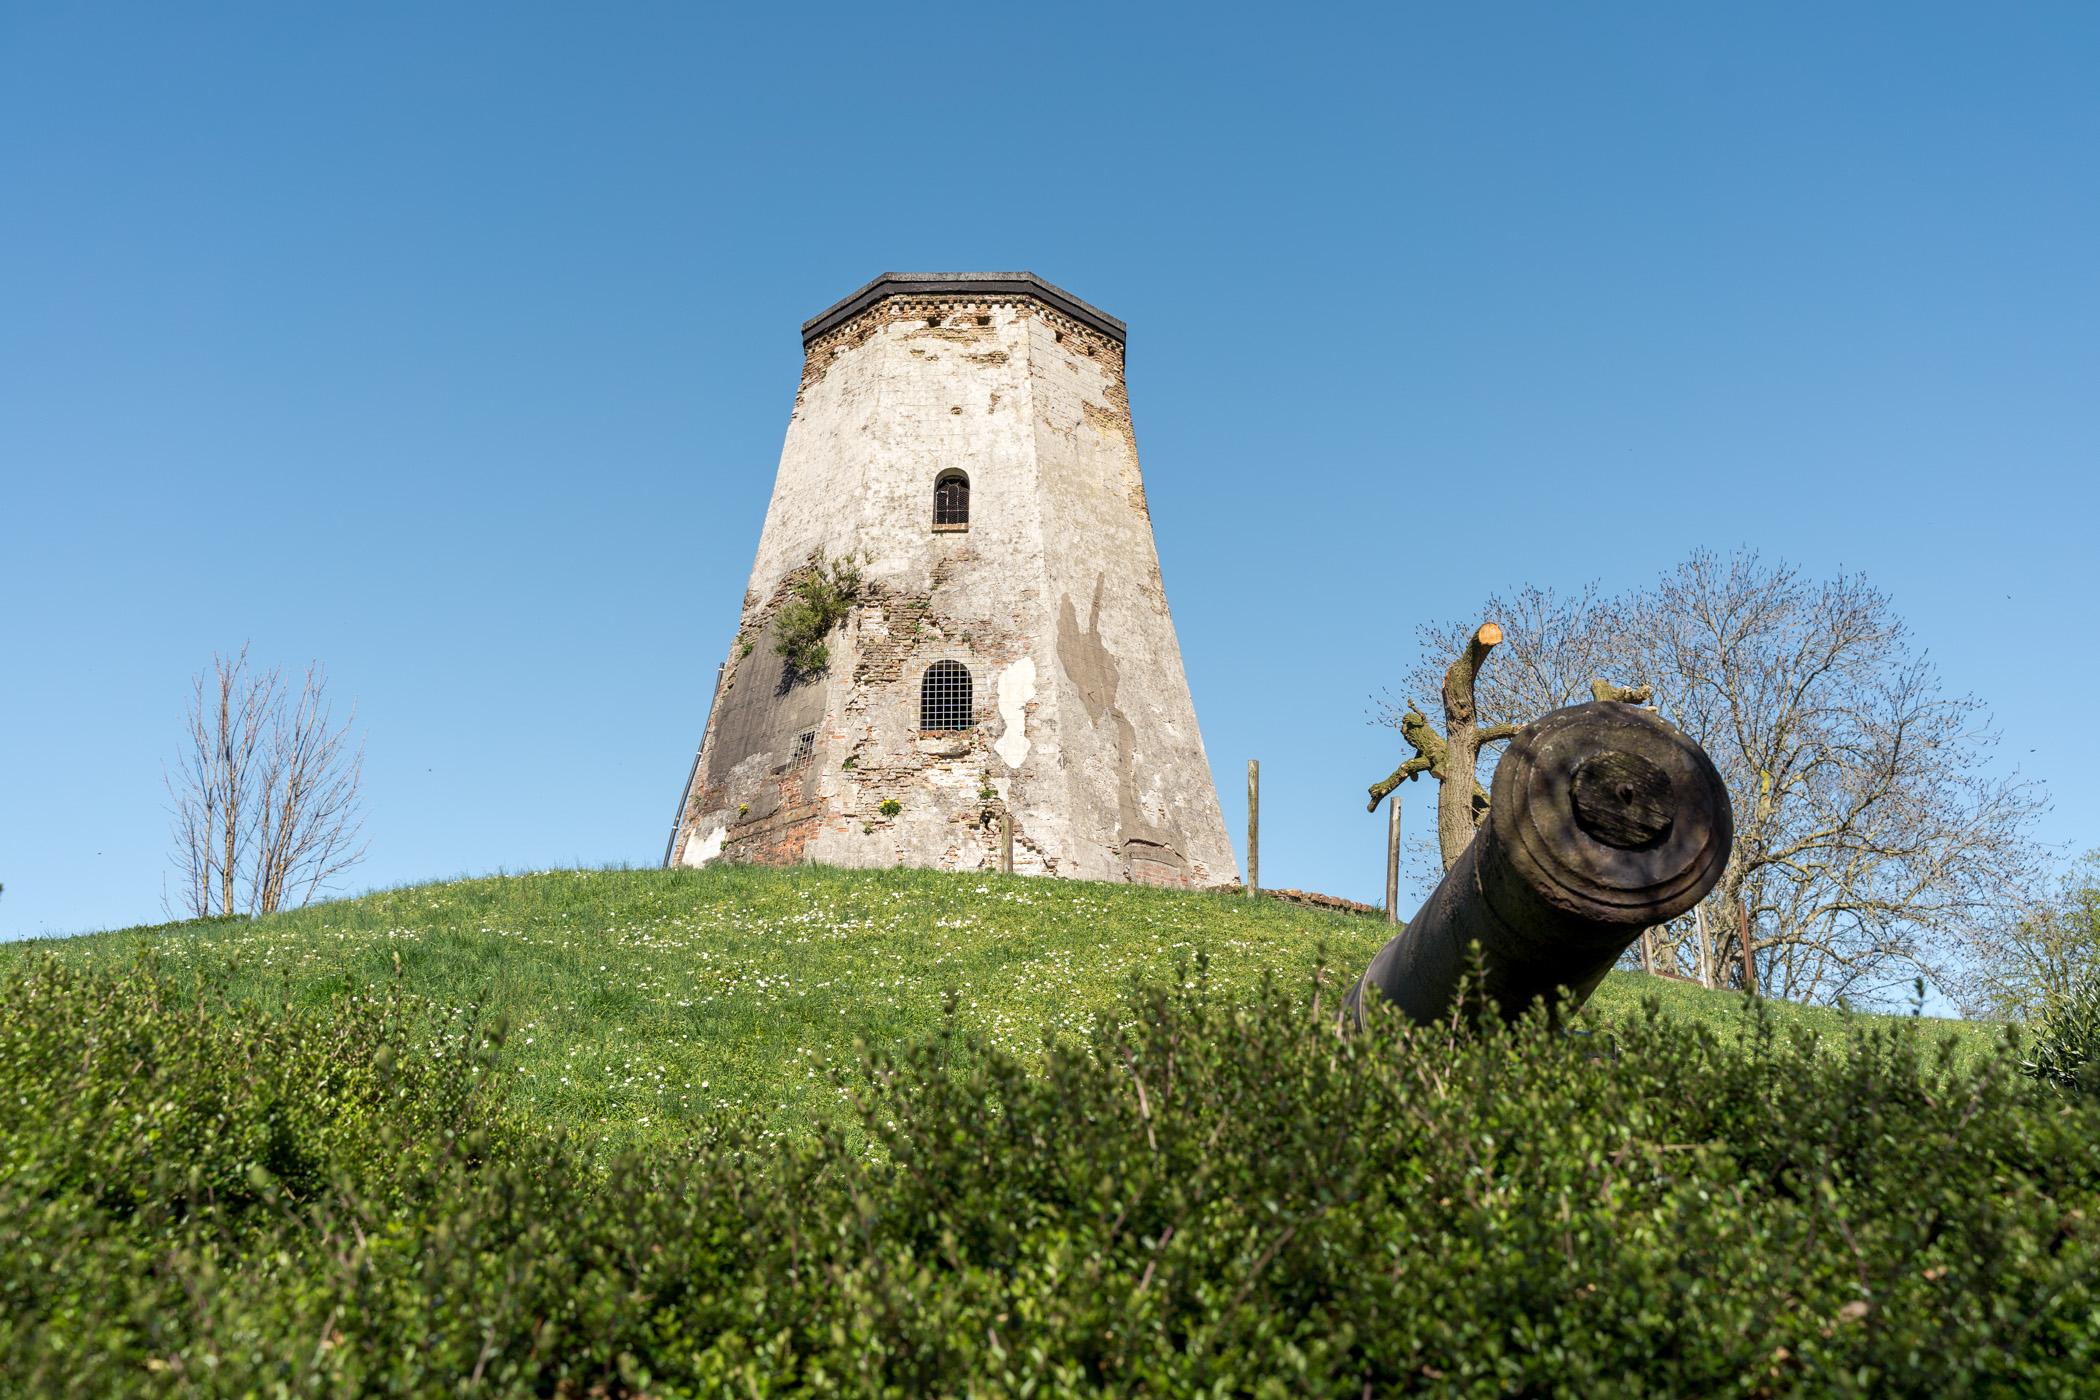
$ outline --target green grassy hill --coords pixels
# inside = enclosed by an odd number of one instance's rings
[[[1046,1029],[1076,1038],[1135,974],[1166,980],[1202,952],[1218,986],[1253,986],[1266,972],[1307,987],[1324,947],[1331,978],[1346,986],[1389,932],[1381,922],[1269,901],[1082,882],[911,872],[720,867],[704,871],[556,871],[390,890],[257,920],[181,924],[14,945],[14,959],[51,952],[68,961],[122,962],[149,950],[172,972],[222,975],[242,994],[314,1005],[348,988],[401,976],[412,991],[448,1009],[478,1005],[510,1026],[502,1061],[515,1105],[537,1119],[625,1143],[665,1138],[719,1111],[756,1110],[773,1131],[789,1132],[831,1112],[837,1093],[824,1071],[856,1056],[856,1040],[893,1045],[931,1033],[952,990],[960,1020],[1023,1054],[1037,1050]],[[1614,974],[1584,1014],[1597,1025],[1640,1013],[1651,998],[1670,1016],[1730,1020],[1742,998],[1634,975]],[[1927,1021],[1959,1038],[1965,1059],[1990,1042],[1987,1028]],[[1787,1021],[1834,1031],[1845,1019],[1831,1010],[1784,1008]]]

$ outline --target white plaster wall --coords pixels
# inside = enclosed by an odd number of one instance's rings
[[[1036,409],[1037,454],[1044,486],[1043,528],[1060,546],[1047,555],[1046,625],[1058,640],[1060,675],[1075,693],[1094,646],[1112,659],[1113,694],[1094,694],[1095,706],[1073,704],[1063,755],[1073,819],[1090,830],[1083,857],[1089,873],[1113,879],[1129,875],[1126,842],[1160,843],[1184,861],[1190,883],[1229,884],[1239,876],[1205,754],[1162,581],[1123,384],[1121,347],[1044,320],[1032,328],[1031,357]]]
[[[1015,813],[1018,868],[1041,867],[1037,853],[1066,845],[1069,831],[1057,784],[1040,776],[1056,768],[1048,696],[1035,694],[1017,715],[1028,743],[1018,764],[1005,761],[995,745],[1007,726],[997,707],[997,675],[1021,659],[1037,664],[1045,542],[1029,398],[1027,308],[1009,302],[978,305],[949,301],[897,313],[857,354],[880,358],[881,414],[868,428],[870,457],[856,535],[871,579],[892,596],[924,599],[931,607],[913,636],[900,638],[891,629],[897,618],[866,615],[854,649],[857,662],[873,641],[902,653],[891,680],[856,687],[842,707],[841,727],[860,759],[840,783],[845,822],[818,841],[811,854],[834,863],[907,863],[974,869],[997,861],[996,825],[985,825],[985,784]],[[978,728],[964,735],[924,737],[918,733],[920,681],[927,667],[939,659],[959,660],[972,672]],[[971,522],[964,533],[931,530],[934,479],[949,468],[965,471],[971,483]],[[884,796],[894,796],[904,809],[892,818],[878,811]]]
[[[745,598],[761,605],[787,573],[805,563],[814,548],[835,557],[851,549],[858,520],[851,504],[864,488],[874,427],[881,419],[883,382],[880,358],[848,351],[830,359],[823,378],[798,395],[790,421]]]

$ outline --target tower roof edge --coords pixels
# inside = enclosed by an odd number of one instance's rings
[[[886,272],[802,324],[802,340],[805,345],[880,302],[894,296],[997,295],[1029,297],[1123,344],[1126,338],[1127,324],[1030,272]]]

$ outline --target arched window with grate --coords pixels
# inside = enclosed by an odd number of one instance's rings
[[[929,667],[922,678],[920,722],[921,730],[965,730],[973,727],[973,682],[969,671],[962,663],[943,659]]]
[[[950,470],[937,477],[934,496],[934,529],[939,530],[964,530],[969,526],[970,484],[966,474],[957,470]]]

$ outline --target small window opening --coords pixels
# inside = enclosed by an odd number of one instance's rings
[[[938,477],[935,485],[934,516],[933,522],[936,529],[962,529],[967,527],[970,516],[970,486],[967,476],[959,471],[948,471]]]
[[[975,318],[976,324],[981,327],[988,326],[991,324],[991,317],[987,314],[978,314]]]
[[[967,668],[959,662],[944,659],[929,667],[922,680],[920,724],[921,730],[958,731],[972,728],[972,678]]]
[[[790,765],[791,771],[797,771],[807,768],[813,761],[815,730],[800,734],[796,741]]]

